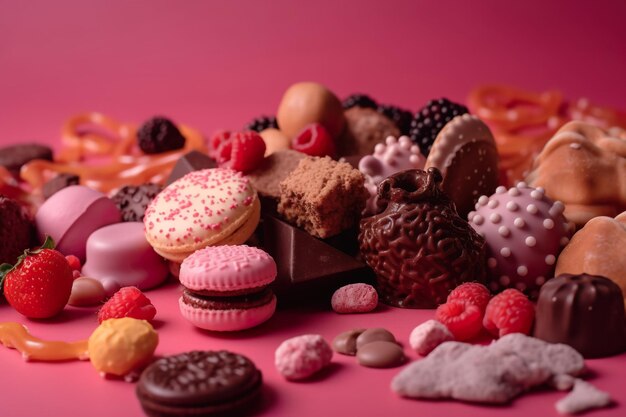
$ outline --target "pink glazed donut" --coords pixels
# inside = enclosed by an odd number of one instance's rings
[[[276,297],[268,287],[275,279],[277,272],[276,264],[270,255],[260,249],[243,245],[234,245],[230,246],[212,246],[196,251],[182,262],[179,277],[181,284],[185,287],[179,302],[180,312],[186,319],[199,328],[214,331],[235,331],[247,329],[258,325],[268,320],[274,313],[276,306]]]

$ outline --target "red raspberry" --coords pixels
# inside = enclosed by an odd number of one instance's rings
[[[483,315],[491,297],[490,291],[482,284],[475,282],[467,282],[458,286],[448,295],[447,302],[458,300],[466,301],[478,307]]]
[[[72,271],[76,271],[80,272],[82,267],[79,258],[73,255],[67,255],[65,257],[69,264]]]
[[[257,132],[251,131],[246,131],[233,134],[232,151],[230,155],[230,161],[226,166],[232,169],[243,172],[248,172],[257,168],[263,160],[266,148],[265,142]]]
[[[224,163],[230,159],[230,155],[232,150],[232,132],[226,130],[222,130],[214,133],[209,140],[208,145],[208,155],[212,158],[216,160],[218,164]]]
[[[482,315],[479,307],[462,300],[453,300],[439,306],[436,311],[435,317],[439,322],[443,323],[454,336],[456,340],[461,341],[469,340],[478,335],[482,328]]]
[[[335,153],[335,146],[332,138],[325,128],[320,123],[314,123],[305,127],[292,141],[292,148],[297,151],[304,153],[311,156],[329,156],[333,157]]]
[[[493,297],[487,306],[483,323],[484,327],[493,334],[500,337],[510,333],[518,333],[529,334],[534,318],[535,310],[533,305],[526,295],[516,289],[508,289]]]
[[[150,320],[154,318],[156,314],[156,310],[149,299],[136,287],[131,286],[124,287],[119,290],[102,306],[98,312],[98,321],[101,323],[107,319],[129,317],[137,319]]]

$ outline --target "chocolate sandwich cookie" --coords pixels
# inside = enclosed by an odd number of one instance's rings
[[[260,392],[262,384],[262,375],[253,362],[244,356],[226,351],[193,351],[157,360],[144,370],[137,385],[136,393],[146,414],[153,417],[196,416],[194,417],[238,415],[253,405]]]

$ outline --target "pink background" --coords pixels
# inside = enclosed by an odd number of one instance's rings
[[[257,115],[273,113],[284,89],[295,81],[314,80],[328,85],[342,97],[354,92],[365,92],[382,102],[397,104],[415,110],[430,98],[444,96],[461,101],[476,84],[500,82],[537,90],[560,89],[570,98],[586,97],[594,102],[626,108],[626,56],[623,52],[626,41],[626,3],[622,1],[576,2],[455,2],[381,1],[251,2],[6,1],[0,0],[0,144],[36,140],[56,145],[61,124],[74,113],[97,110],[125,121],[138,121],[161,113],[210,133],[219,127],[238,128]],[[405,345],[411,328],[432,316],[432,312],[385,309],[363,316],[339,316],[320,307],[283,311],[261,328],[235,335],[212,335],[194,329],[180,318],[176,308],[177,286],[172,284],[149,293],[159,311],[160,354],[172,354],[191,349],[230,349],[250,356],[264,372],[267,384],[265,414],[290,416],[351,415],[436,416],[539,415],[556,415],[552,405],[563,393],[543,392],[525,396],[505,408],[488,408],[448,402],[431,403],[397,399],[389,390],[389,381],[399,370],[373,370],[359,367],[352,358],[337,355],[330,371],[310,383],[285,383],[273,368],[273,351],[284,338],[304,333],[320,333],[329,340],[342,331],[353,327],[378,326],[390,328]],[[86,414],[91,416],[142,415],[131,384],[118,381],[102,381],[88,363],[24,363],[16,352],[0,347],[0,415],[17,416]],[[69,340],[87,337],[96,325],[94,310],[69,309],[52,323],[28,321],[2,303],[0,321],[24,322],[41,338]],[[615,358],[588,362],[596,374],[593,383],[609,391],[620,403],[626,402],[626,354]],[[595,413],[599,416],[624,414],[621,407]]]

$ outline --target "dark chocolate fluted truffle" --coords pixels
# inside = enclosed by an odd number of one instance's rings
[[[563,274],[546,282],[541,289],[537,304],[534,336],[549,342],[569,344],[587,358],[605,357],[623,352],[626,348],[626,317],[622,292],[619,286],[606,277],[583,274],[577,275],[569,274]]]
[[[445,301],[449,292],[463,282],[472,281],[485,282],[485,240],[473,230],[469,223],[458,215],[453,202],[441,189],[442,175],[435,167],[427,170],[408,170],[392,175],[381,183],[378,188],[379,206],[378,214],[361,220],[359,239],[360,250],[366,262],[376,272],[379,295],[384,302],[391,305],[408,308],[433,308]]]

